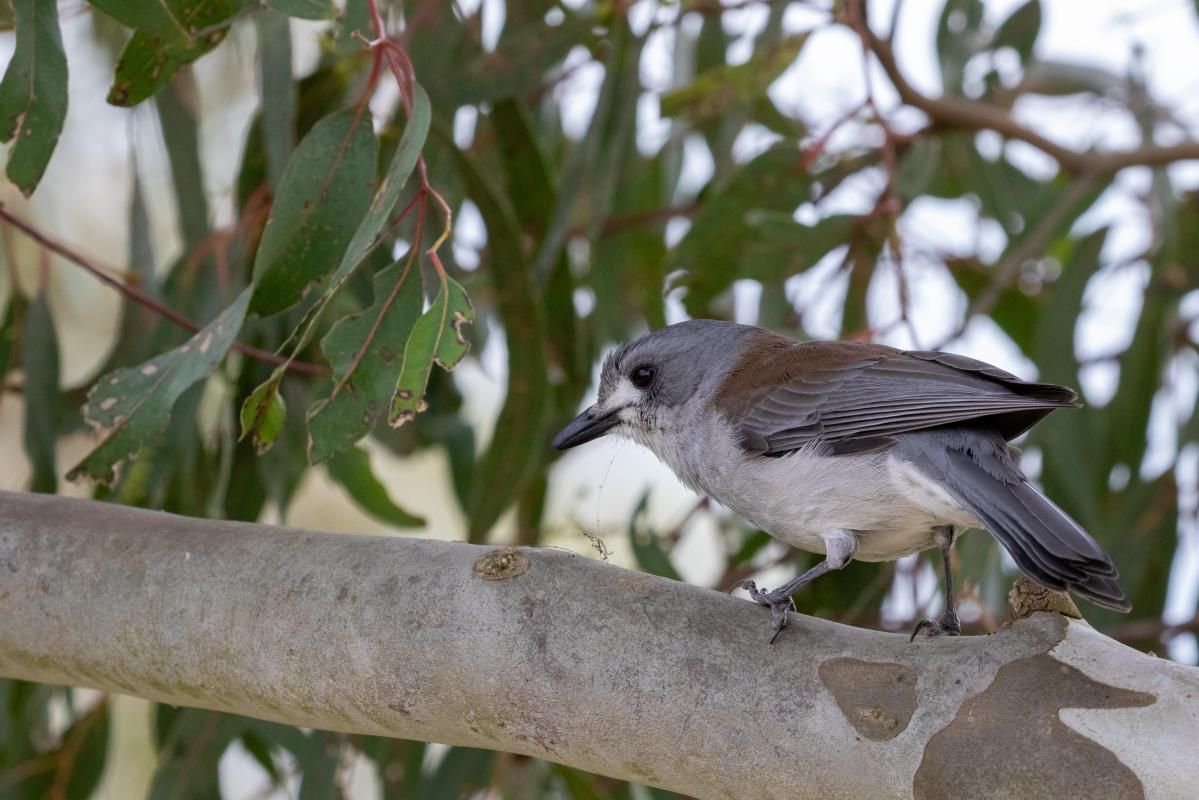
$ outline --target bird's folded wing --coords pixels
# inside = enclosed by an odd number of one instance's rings
[[[797,345],[794,353],[780,353],[775,357],[794,361],[793,367],[774,370],[775,385],[765,387],[734,415],[739,421],[747,451],[777,456],[816,442],[827,443],[834,453],[858,452],[884,446],[891,435],[976,421],[1001,433],[1009,439],[1021,434],[1054,408],[1077,405],[1077,395],[1066,387],[1031,383],[979,361],[947,353],[909,351],[840,342],[814,342]]]

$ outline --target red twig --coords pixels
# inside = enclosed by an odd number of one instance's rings
[[[15,216],[0,203],[0,218],[36,241],[48,250],[55,253],[82,268],[98,280],[116,290],[129,299],[181,328],[193,333],[201,330],[201,326],[186,316],[154,299],[129,282],[116,279],[91,259],[70,247],[53,239],[25,221]],[[288,363],[287,359],[270,352],[235,341],[232,348],[256,360],[277,365],[287,364],[289,369],[298,372],[316,375],[323,374],[326,370],[318,365],[296,361]]]

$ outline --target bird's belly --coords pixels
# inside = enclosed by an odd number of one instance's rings
[[[823,536],[839,529],[857,533],[856,560],[887,561],[932,547],[935,527],[946,525],[968,527],[977,523],[945,492],[905,462],[900,462],[886,454],[831,457],[800,451],[781,458],[748,458],[737,471],[712,476],[707,493],[774,537],[797,548],[819,553],[826,552]]]

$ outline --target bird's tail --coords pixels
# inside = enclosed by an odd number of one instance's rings
[[[907,456],[946,489],[962,505],[977,518],[1002,545],[1027,575],[1046,587],[1062,591],[1068,589],[1102,607],[1126,613],[1132,607],[1117,582],[1118,573],[1109,556],[1094,539],[1055,504],[1031,485],[1013,462],[1000,436],[979,431],[943,430],[912,438]]]

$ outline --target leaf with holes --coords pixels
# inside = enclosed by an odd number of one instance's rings
[[[420,86],[414,84],[412,113],[385,175],[368,210],[359,223],[321,297],[306,313],[288,339],[295,340],[292,357],[311,341],[320,317],[341,288],[375,247],[404,185],[414,169],[426,140],[431,120],[431,109],[427,95]],[[277,384],[281,378],[285,367],[279,367],[269,379]]]
[[[7,176],[25,196],[31,195],[42,177],[57,143],[67,112],[68,94],[67,90],[68,74],[59,25],[56,3],[42,0],[12,0],[16,26],[16,46],[0,85],[0,141],[14,141],[8,157]]]
[[[456,281],[443,275],[441,288],[427,311],[417,320],[407,341],[398,379],[389,412],[389,422],[394,428],[412,419],[426,407],[424,396],[430,371],[434,363],[448,371],[452,370],[467,352],[469,345],[464,336],[463,326],[474,320],[474,310],[464,290]]]
[[[122,52],[116,67],[114,81],[107,98],[109,103],[120,106],[132,106],[151,96],[164,86],[181,66],[191,62],[213,49],[227,35],[231,18],[245,6],[245,0],[161,0],[155,3],[147,3],[140,0],[91,0],[92,4],[123,24],[134,29],[134,34]]]
[[[352,445],[368,433],[390,401],[401,372],[401,356],[421,314],[422,298],[419,277],[412,261],[400,261],[376,274],[374,282],[374,303],[364,311],[339,320],[321,342],[321,346],[332,367],[336,382],[330,396],[314,404],[308,413],[309,461],[318,464]]]
[[[89,424],[103,436],[101,443],[67,474],[68,480],[86,478],[109,484],[115,479],[115,466],[134,453],[154,435],[167,426],[172,408],[184,391],[208,375],[226,355],[243,323],[250,297],[250,290],[246,288],[227,309],[183,344],[138,366],[117,370],[102,377],[89,393],[84,415]]]
[[[290,158],[254,261],[254,274],[257,285],[249,311],[266,316],[285,310],[301,300],[310,285],[324,279],[343,255],[357,225],[370,206],[377,154],[370,115],[349,109],[326,118],[315,125]]]

